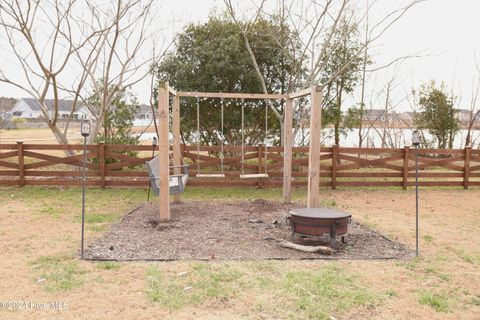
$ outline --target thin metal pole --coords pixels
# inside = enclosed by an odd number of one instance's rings
[[[197,175],[201,174],[200,173],[200,155],[201,143],[200,124],[200,110],[199,99],[200,98],[196,97],[196,118],[197,124],[196,122],[197,128],[198,139],[197,142]]]
[[[418,146],[415,147],[416,151],[415,157],[416,177],[416,255],[418,258],[419,254],[419,201],[418,182]]]
[[[245,154],[244,142],[245,134],[245,130],[244,125],[245,127],[244,121],[245,123],[244,114],[244,105],[245,103],[243,97],[241,100],[241,130],[242,128],[241,137],[241,171],[243,176],[245,174],[244,169],[244,164],[245,158],[244,160]]]
[[[224,133],[224,101],[222,97],[221,102],[221,151],[220,155],[221,169],[221,173],[223,176],[224,172],[224,140],[225,142]]]
[[[83,147],[84,145],[83,152],[84,153],[83,160],[83,171],[82,192],[82,221],[81,240],[81,259],[85,258],[84,257],[84,234],[85,214],[85,197],[86,177],[86,138],[84,135],[84,142]]]

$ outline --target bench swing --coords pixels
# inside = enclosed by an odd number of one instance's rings
[[[241,130],[242,134],[241,138],[241,171],[240,178],[245,179],[268,178],[269,176],[267,171],[268,149],[267,145],[268,123],[268,104],[265,105],[265,127],[264,144],[265,148],[264,155],[264,173],[250,173],[246,174],[244,169],[245,155],[245,120],[244,111],[245,103],[244,99],[241,99]]]
[[[224,104],[223,97],[221,100],[221,149],[219,157],[220,161],[220,167],[221,173],[201,173],[200,170],[200,112],[199,99],[200,98],[196,97],[197,129],[198,138],[197,141],[197,171],[196,178],[225,178],[224,167]]]
[[[178,169],[184,173],[178,174],[169,175],[169,190],[170,194],[177,194],[183,192],[187,183],[189,176],[189,165],[174,165],[168,167],[173,170]],[[155,156],[152,160],[144,162],[145,163],[150,180],[150,184],[154,194],[158,196],[160,191],[159,184],[160,184],[159,171],[159,156]],[[171,160],[171,155],[169,152],[169,157]]]

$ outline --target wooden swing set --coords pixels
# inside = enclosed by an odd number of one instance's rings
[[[263,173],[248,174],[244,172],[245,150],[245,100],[249,99],[262,100],[285,100],[284,125],[284,144],[283,193],[283,202],[288,203],[291,199],[293,128],[294,99],[311,96],[310,133],[307,207],[314,208],[319,206],[321,119],[322,89],[319,85],[291,94],[261,94],[239,93],[189,92],[178,92],[166,83],[160,83],[158,93],[158,116],[159,152],[158,159],[155,163],[158,167],[158,184],[160,221],[170,221],[170,193],[171,183],[170,168],[173,168],[173,176],[180,176],[182,166],[180,144],[181,139],[180,132],[180,97],[196,97],[196,120],[198,137],[197,142],[197,169],[196,178],[224,178],[224,143],[223,139],[224,127],[224,99],[241,99],[242,162],[242,170],[240,175],[241,179],[258,178],[268,178],[267,165],[267,144],[265,143],[264,161],[265,168]],[[200,111],[199,98],[214,98],[221,99],[221,148],[219,156],[220,160],[220,173],[200,173]],[[169,100],[171,94],[173,98],[172,112],[173,154],[173,166],[170,166],[169,121]],[[265,128],[265,134],[264,138],[266,143],[268,128],[268,105],[266,105]],[[174,201],[178,202],[182,199],[180,193],[174,193]]]
[[[200,165],[201,141],[200,137],[201,133],[200,126],[200,109],[199,98],[197,95],[196,100],[196,120],[197,140],[197,171],[196,178],[225,178],[224,167],[224,160],[225,156],[224,149],[224,144],[225,140],[224,133],[224,98],[221,98],[220,121],[220,142],[221,140],[219,157],[220,163],[220,173],[201,173],[200,170],[201,166]],[[264,178],[268,178],[267,166],[268,154],[267,140],[268,126],[268,105],[265,105],[265,127],[264,144],[265,148],[264,155],[264,172],[252,174],[245,173],[245,100],[243,97],[241,100],[241,171],[240,178],[243,179],[255,178],[253,179]]]

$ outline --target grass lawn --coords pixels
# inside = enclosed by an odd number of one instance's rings
[[[421,257],[407,261],[234,261],[212,262],[184,261],[161,263],[131,262],[127,263],[79,261],[78,256],[80,238],[81,190],[77,188],[3,187],[0,191],[0,241],[3,250],[0,262],[0,319],[303,319],[480,319],[480,189],[422,189],[420,207]],[[351,189],[334,191],[322,189],[322,204],[349,210],[356,219],[388,236],[415,248],[414,190]],[[86,242],[91,242],[126,213],[146,200],[146,189],[89,189],[87,195]],[[261,199],[281,200],[281,189],[205,188],[188,188],[184,200],[214,199],[220,201],[238,199]],[[295,189],[294,201],[305,202],[305,189]]]

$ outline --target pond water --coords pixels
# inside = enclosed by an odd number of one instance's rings
[[[386,142],[385,147],[391,147],[402,148],[406,145],[411,145],[410,140],[412,131],[409,129],[388,129],[385,138]],[[365,137],[362,146],[365,147],[382,147],[382,143],[383,129],[379,128],[370,128],[367,133],[363,133]],[[352,129],[354,130],[349,130],[340,136],[340,146],[345,147],[358,147],[358,129]],[[463,129],[456,134],[453,147],[456,148],[464,148],[467,132],[467,130]],[[334,142],[333,129],[324,129],[322,132],[322,145],[331,146]],[[472,130],[472,148],[479,148],[480,142],[480,130]],[[141,141],[152,140],[156,133],[144,133],[140,138]],[[433,140],[433,138],[426,130],[424,133],[426,140]],[[435,143],[432,147],[436,147]]]

